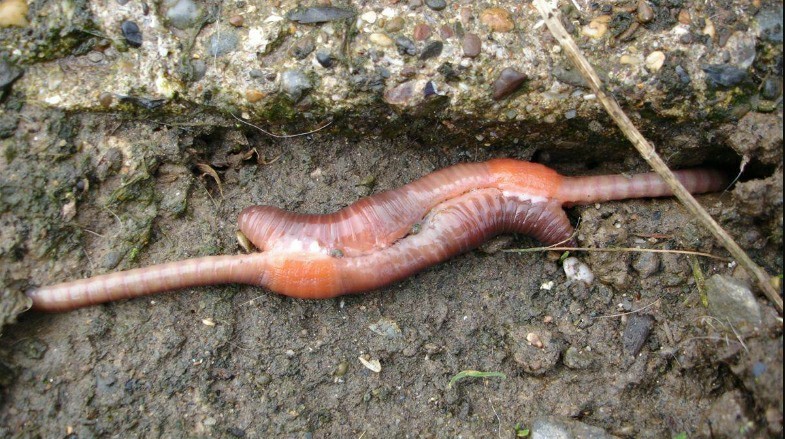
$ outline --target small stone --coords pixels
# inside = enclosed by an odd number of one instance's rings
[[[546,373],[555,367],[560,356],[560,343],[553,338],[553,334],[549,331],[537,328],[533,330],[529,330],[524,327],[520,327],[513,330],[509,333],[509,344],[514,360],[524,372],[534,375],[541,375]]]
[[[655,72],[659,71],[662,67],[665,61],[665,54],[661,51],[654,51],[647,56],[645,60],[645,66],[647,70],[651,72]]]
[[[440,41],[433,41],[425,47],[420,55],[419,60],[425,60],[431,58],[437,57],[442,54],[443,47],[443,43]]]
[[[591,285],[594,280],[594,275],[586,264],[574,257],[569,257],[563,261],[563,269],[568,280],[575,282],[581,282],[587,285]]]
[[[643,252],[633,263],[633,267],[639,274],[643,278],[647,278],[656,273],[660,267],[660,260],[657,254],[652,252]]]
[[[509,12],[502,8],[495,7],[486,9],[480,14],[480,22],[490,28],[494,32],[511,32],[514,28],[514,23]]]
[[[199,59],[191,60],[192,74],[191,78],[193,82],[199,81],[205,76],[207,68],[207,64],[203,60]]]
[[[418,23],[414,28],[413,33],[413,37],[415,41],[423,41],[428,39],[432,34],[431,27],[424,23]]]
[[[573,109],[566,111],[565,114],[565,119],[569,120],[573,119],[577,117],[577,110]]]
[[[747,75],[746,71],[734,66],[722,64],[717,65],[710,65],[703,68],[703,70],[707,76],[707,82],[715,86],[729,88],[738,85],[746,79]]]
[[[382,47],[391,47],[396,43],[391,38],[386,35],[382,33],[371,33],[368,38],[371,42],[375,45]]]
[[[402,332],[396,321],[386,318],[381,318],[375,323],[369,325],[369,329],[376,334],[384,337],[390,339],[394,339],[402,337]]]
[[[312,84],[309,78],[300,70],[286,70],[281,76],[281,90],[295,102],[299,101],[305,93],[312,88]]]
[[[362,20],[370,24],[371,24],[375,23],[378,17],[376,13],[373,11],[368,11],[359,16]]]
[[[288,12],[286,15],[287,19],[303,24],[311,24],[322,23],[353,18],[356,13],[352,10],[329,6],[316,6],[305,8],[297,8]]]
[[[749,287],[741,281],[727,275],[715,274],[708,279],[705,284],[709,312],[723,322],[727,322],[737,328],[743,325],[759,327],[762,321],[760,308]]]
[[[179,0],[175,5],[168,9],[166,13],[166,17],[171,25],[182,30],[189,28],[196,25],[202,15],[202,11],[200,7],[191,0]]]
[[[691,21],[691,16],[688,10],[684,9],[681,9],[678,15],[678,16],[677,20],[682,24],[687,25],[691,24],[692,20]]]
[[[0,56],[0,92],[10,87],[12,83],[22,76],[23,70],[15,65],[8,62]]]
[[[494,100],[500,100],[508,96],[518,89],[523,83],[527,79],[526,75],[512,68],[505,68],[500,74],[497,80],[493,83],[492,88],[493,92],[492,96]]]
[[[385,31],[392,33],[398,32],[402,30],[405,24],[404,18],[399,17],[395,17],[386,22],[384,27]]]
[[[251,103],[254,103],[259,101],[264,98],[265,94],[262,92],[258,90],[254,89],[248,89],[250,90],[246,90],[245,95],[247,101]]]
[[[761,95],[764,99],[771,100],[776,100],[782,93],[782,80],[774,76],[770,76],[765,80],[761,91]]]
[[[471,58],[477,57],[481,53],[482,44],[481,40],[476,34],[472,33],[466,33],[462,41],[462,45],[464,56]]]
[[[534,347],[541,349],[542,349],[544,345],[541,339],[538,334],[534,332],[531,332],[526,335],[526,339],[529,344]]]
[[[755,16],[758,26],[758,34],[761,39],[777,44],[782,44],[783,40],[783,9],[782,2],[774,2],[761,8]]]
[[[637,18],[639,22],[643,23],[647,23],[651,22],[654,18],[654,12],[650,5],[649,5],[647,0],[639,0],[637,7]]]
[[[404,55],[415,55],[417,52],[416,46],[412,40],[406,37],[402,36],[395,37],[395,43],[397,47],[399,54]]]
[[[18,27],[25,27],[29,24],[26,17],[29,9],[27,2],[24,0],[2,0],[0,3],[0,28],[13,26]]]
[[[445,0],[425,0],[425,2],[426,6],[433,10],[438,11],[440,11],[446,8],[447,4]]]
[[[685,44],[690,44],[693,42],[694,38],[692,34],[693,33],[684,33],[686,34],[682,34],[679,38],[680,43]]]
[[[208,417],[203,421],[203,425],[208,426],[213,426],[217,424],[217,420],[216,419],[212,417]]]
[[[121,25],[121,30],[124,37],[128,45],[135,48],[141,47],[143,39],[141,31],[136,23],[132,21],[124,21]]]
[[[314,40],[311,36],[307,36],[302,38],[295,43],[290,50],[291,55],[296,59],[300,60],[305,58],[312,53],[315,48]]]
[[[677,65],[674,70],[678,76],[680,81],[684,84],[688,84],[691,82],[691,78],[689,74],[681,65]]]
[[[215,57],[219,57],[230,53],[236,49],[239,39],[236,33],[232,31],[222,30],[224,31],[217,31],[209,37],[207,45],[207,51],[210,56]]]
[[[229,18],[229,22],[232,26],[237,27],[242,27],[244,24],[244,18],[239,15],[235,15]]]
[[[453,37],[454,36],[454,32],[452,27],[446,24],[443,24],[439,29],[439,33],[443,40],[444,39],[449,39]]]
[[[601,428],[589,425],[566,416],[552,416],[548,415],[538,417],[533,420],[531,425],[530,436],[531,439],[571,439],[576,438],[599,439],[611,439],[617,437],[608,433]]]
[[[112,94],[106,92],[102,92],[99,96],[99,102],[102,107],[107,108],[111,107],[114,101],[114,98]]]
[[[608,15],[603,15],[594,19],[588,24],[582,28],[583,34],[591,38],[598,39],[604,36],[608,29],[608,24],[611,20],[611,17]]]
[[[329,68],[333,66],[334,61],[331,55],[327,50],[321,50],[316,52],[316,60],[321,66],[325,68]]]
[[[417,81],[410,80],[384,92],[384,101],[391,105],[405,106],[415,97],[415,92],[417,85]]]
[[[622,344],[624,352],[628,355],[637,356],[640,351],[646,342],[654,324],[654,318],[646,314],[633,314],[628,317],[627,323],[622,336]]]
[[[337,377],[341,377],[345,375],[347,372],[349,367],[349,363],[345,361],[341,361],[338,365],[333,373],[333,375]]]
[[[628,55],[626,54],[621,56],[619,62],[623,65],[639,65],[643,63],[643,59],[641,57],[634,55]]]
[[[104,60],[104,56],[101,52],[95,51],[90,51],[87,55],[88,60],[94,63],[98,63]]]

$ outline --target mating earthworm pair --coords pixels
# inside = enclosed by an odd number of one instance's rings
[[[320,215],[298,214],[267,206],[246,207],[239,215],[239,229],[261,252],[248,254],[202,257],[102,275],[40,288],[28,292],[35,309],[46,311],[64,311],[105,302],[197,286],[233,283],[256,285],[287,296],[309,299],[321,299],[373,290],[400,280],[430,266],[472,249],[495,235],[514,232],[530,235],[547,245],[570,239],[573,229],[562,206],[631,198],[671,196],[671,190],[657,174],[649,173],[627,177],[622,175],[566,177],[542,165],[513,159],[496,159],[480,163],[460,164],[437,171],[399,188],[366,197],[332,214]],[[677,177],[692,194],[722,190],[727,184],[726,176],[715,170],[695,169],[676,172]]]

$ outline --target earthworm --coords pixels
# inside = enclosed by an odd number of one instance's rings
[[[400,280],[430,266],[472,249],[495,235],[513,232],[531,235],[547,245],[569,240],[574,231],[562,206],[631,198],[670,196],[672,192],[657,174],[565,177],[542,165],[511,159],[495,159],[487,162],[457,165],[440,170],[399,188],[367,197],[332,214],[298,214],[267,206],[245,208],[238,217],[239,228],[260,251],[245,255],[209,256],[97,276],[28,291],[35,309],[46,311],[63,311],[110,301],[196,286],[237,283],[261,286],[279,294],[306,299],[321,299],[373,290]],[[727,186],[726,176],[715,170],[694,169],[675,172],[678,178],[692,194],[717,191]]]

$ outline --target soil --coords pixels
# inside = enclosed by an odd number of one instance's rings
[[[591,287],[566,280],[557,252],[506,253],[497,248],[527,248],[538,243],[518,235],[458,257],[381,291],[321,301],[305,301],[276,296],[262,289],[238,285],[197,288],[57,314],[23,313],[16,324],[5,325],[0,343],[1,384],[0,433],[3,437],[514,437],[544,415],[580,421],[621,437],[760,437],[782,434],[782,321],[766,299],[758,298],[764,324],[742,332],[726,327],[702,305],[696,273],[744,275],[728,262],[673,254],[575,253],[598,277]],[[3,158],[0,252],[5,310],[28,288],[105,272],[204,255],[239,253],[234,220],[243,207],[262,203],[302,212],[332,212],[370,193],[393,188],[450,164],[500,157],[536,158],[567,174],[646,171],[632,152],[616,152],[592,169],[573,161],[558,161],[565,152],[525,143],[503,147],[422,144],[410,137],[345,138],[329,129],[307,136],[281,140],[243,129],[121,121],[109,115],[70,115],[24,107]],[[689,249],[727,255],[674,199],[625,201],[570,208],[570,217],[580,220],[578,242],[584,246]],[[782,175],[762,166],[763,178],[745,186],[746,195],[773,192],[780,208],[760,208],[755,222],[738,213],[740,201],[729,192],[700,196],[701,203],[733,233],[771,273],[782,273],[782,235],[771,232],[781,225]],[[466,378],[448,386],[454,375],[466,370],[504,373],[504,377]],[[381,372],[370,371],[358,357],[381,364]]]

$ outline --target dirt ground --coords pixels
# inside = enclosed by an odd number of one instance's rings
[[[782,435],[782,320],[764,298],[758,298],[764,321],[757,329],[730,328],[703,307],[695,273],[744,275],[727,262],[672,254],[577,253],[598,278],[590,287],[567,281],[556,253],[499,253],[498,248],[533,247],[537,242],[519,235],[458,257],[379,292],[322,301],[293,300],[248,286],[205,287],[56,314],[25,313],[4,328],[0,344],[1,385],[0,437],[515,437],[546,415],[596,426],[601,434],[625,437],[761,437]],[[3,158],[0,252],[6,303],[28,288],[96,274],[196,256],[242,252],[235,238],[235,219],[241,208],[258,203],[304,212],[332,212],[370,193],[393,188],[450,164],[500,157],[534,158],[568,174],[645,171],[633,152],[582,151],[595,165],[560,158],[570,154],[533,144],[481,147],[473,139],[458,145],[425,145],[410,137],[344,137],[330,130],[282,141],[249,131],[122,121],[108,115],[74,115],[24,110]],[[674,199],[613,202],[568,209],[573,221],[581,218],[578,241],[583,246],[689,249],[726,255]],[[770,273],[782,274],[781,172],[758,162],[754,170],[762,180],[744,184],[747,202],[727,192],[699,198]],[[451,378],[465,369],[503,373],[506,378],[467,378],[448,387]],[[357,357],[381,364],[379,373],[367,369]],[[744,214],[756,204],[756,217]]]

